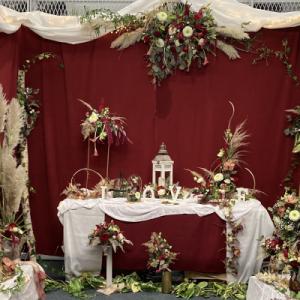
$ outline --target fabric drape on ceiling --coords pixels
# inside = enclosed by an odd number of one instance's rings
[[[244,160],[255,175],[257,188],[266,193],[257,196],[265,206],[271,205],[282,192],[281,183],[287,171],[291,155],[292,140],[284,136],[283,129],[287,126],[285,110],[295,106],[299,101],[300,91],[290,79],[281,63],[271,58],[267,67],[265,63],[252,65],[253,54],[241,53],[242,59],[230,62],[221,52],[215,57],[210,57],[210,64],[203,69],[192,68],[190,73],[178,72],[156,88],[150,83],[151,79],[147,74],[146,62],[144,56],[147,50],[145,45],[139,44],[124,51],[117,51],[109,47],[114,36],[109,35],[91,42],[78,45],[70,45],[44,40],[25,28],[22,32],[23,43],[18,45],[23,47],[21,61],[44,51],[50,51],[57,54],[64,65],[64,69],[60,68],[55,60],[44,61],[33,66],[27,76],[28,85],[41,90],[40,96],[41,110],[36,127],[29,138],[30,182],[37,191],[32,195],[31,204],[33,223],[39,253],[56,254],[62,242],[62,229],[56,215],[56,207],[63,198],[61,193],[76,170],[86,166],[87,146],[80,133],[80,124],[87,109],[76,99],[81,98],[97,108],[103,99],[117,115],[126,117],[128,126],[128,135],[134,143],[111,148],[110,177],[113,178],[121,174],[126,177],[132,174],[140,174],[145,184],[151,180],[151,162],[162,142],[166,143],[170,155],[175,162],[175,180],[186,186],[194,186],[193,178],[184,169],[210,168],[220,148],[224,146],[223,135],[231,112],[229,100],[235,104],[236,111],[233,126],[247,118],[246,127],[250,134],[248,152]],[[296,71],[300,71],[299,28],[280,30],[265,30],[257,38],[276,50],[280,48],[282,39],[288,39],[291,49],[291,61]],[[91,157],[91,167],[105,175],[106,153],[106,145],[98,145],[99,157]],[[249,187],[253,185],[251,177],[245,170],[241,170],[237,185]],[[12,49],[16,49],[13,41],[9,44],[12,35],[2,37],[4,44]],[[3,74],[1,65],[0,79],[8,86],[12,82]],[[11,70],[15,70],[9,56],[5,62]],[[5,48],[1,42],[0,51],[0,59]],[[78,176],[75,181],[83,183],[83,177]],[[96,179],[91,179],[90,186]]]

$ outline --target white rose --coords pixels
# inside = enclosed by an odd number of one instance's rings
[[[182,32],[184,36],[184,37],[188,38],[192,36],[193,34],[193,30],[191,26],[185,26],[182,31]]]
[[[16,227],[13,227],[12,232],[18,233],[17,232],[20,230]]]
[[[224,178],[223,174],[221,173],[216,173],[218,174],[214,175],[214,180],[215,182],[219,182],[223,180]]]
[[[179,48],[180,44],[179,40],[175,40],[175,41],[174,43],[177,48],[178,46]]]
[[[230,184],[231,182],[231,180],[230,179],[226,179],[223,181],[227,184]]]
[[[158,191],[158,195],[161,196],[165,195],[166,191],[165,189],[159,189]]]
[[[98,114],[94,112],[92,112],[92,113],[89,117],[88,119],[90,123],[95,123],[98,119]]]
[[[167,13],[162,11],[163,12],[158,12],[156,16],[159,21],[162,22],[162,23],[166,21],[168,17]]]
[[[293,210],[291,211],[290,211],[289,215],[289,219],[294,222],[297,222],[300,218],[300,212],[297,210]]]
[[[164,40],[160,38],[156,40],[156,46],[159,48],[163,48],[165,44]]]
[[[140,192],[137,192],[134,194],[136,199],[140,199],[141,195]]]

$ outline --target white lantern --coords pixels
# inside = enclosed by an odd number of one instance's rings
[[[167,151],[166,146],[163,142],[161,145],[158,153],[152,161],[152,184],[158,186],[162,186],[167,187],[171,185],[173,185],[173,166],[174,162],[169,155]]]

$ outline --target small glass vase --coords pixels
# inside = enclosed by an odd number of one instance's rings
[[[162,273],[162,293],[169,294],[171,292],[172,288],[172,273],[170,271],[164,270]]]
[[[7,257],[12,260],[19,259],[20,259],[20,244],[13,244],[12,241],[5,239],[3,241],[2,239],[3,255],[5,257]]]
[[[296,268],[293,268],[291,271],[289,284],[289,288],[291,291],[298,292],[300,291],[300,267]]]

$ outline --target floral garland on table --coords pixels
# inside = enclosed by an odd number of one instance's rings
[[[277,290],[283,294],[287,297],[289,297],[286,299],[299,299],[300,295],[300,292],[296,293],[290,290],[289,287],[289,278],[286,276],[279,274],[266,272],[264,273],[259,273],[255,275],[259,280],[267,284],[271,285]]]
[[[147,247],[147,251],[149,256],[147,264],[147,268],[155,268],[156,272],[167,271],[171,271],[169,267],[174,261],[176,258],[178,254],[172,251],[172,246],[168,244],[167,240],[163,237],[161,231],[160,233],[152,232],[151,236],[149,241],[143,244],[143,245]]]
[[[5,240],[10,242],[12,246],[13,247],[14,247],[20,243],[22,238],[24,234],[25,233],[23,229],[15,223],[11,223],[6,225],[2,228],[0,228],[0,250],[2,245]]]
[[[166,2],[159,7],[145,14],[136,16],[129,15],[121,16],[106,10],[95,10],[87,12],[81,18],[81,22],[89,24],[97,33],[102,28],[110,27],[110,31],[124,32],[111,45],[112,48],[124,49],[142,40],[145,43],[149,45],[149,49],[147,53],[147,57],[149,69],[149,73],[153,78],[153,83],[158,84],[178,69],[180,70],[189,71],[193,61],[197,62],[199,69],[209,64],[208,53],[214,54],[215,49],[217,48],[224,52],[230,59],[236,59],[240,57],[236,49],[232,44],[233,40],[243,41],[249,39],[249,35],[244,32],[242,28],[232,28],[218,27],[214,20],[209,7],[205,6],[198,11],[193,11],[190,4],[186,3],[172,2]]]
[[[226,260],[226,269],[233,274],[237,274],[238,260],[240,256],[240,250],[239,246],[238,235],[243,229],[243,225],[236,221],[234,221],[233,214],[233,208],[237,201],[236,196],[237,188],[235,182],[237,174],[237,167],[241,165],[241,158],[245,151],[242,149],[248,144],[246,140],[249,136],[245,130],[244,131],[245,122],[239,124],[233,132],[231,128],[231,121],[235,112],[233,104],[230,102],[232,109],[232,116],[230,117],[228,126],[224,133],[225,146],[219,150],[216,161],[217,165],[213,171],[203,168],[201,168],[204,174],[191,170],[188,170],[192,175],[196,183],[198,183],[198,187],[194,188],[193,194],[198,195],[199,203],[208,203],[219,206],[223,211],[227,224],[227,251],[230,255]],[[246,196],[251,198],[251,195]]]
[[[9,294],[13,295],[14,294],[19,292],[22,291],[25,286],[26,281],[24,273],[20,266],[16,265],[17,264],[9,259],[9,258],[5,257],[1,259],[0,272],[0,293]],[[12,278],[15,277],[14,279],[14,283],[16,283],[11,287],[5,287],[4,282],[5,284],[5,281],[10,279]]]
[[[115,253],[118,247],[124,252],[124,247],[123,249],[124,244],[128,244],[133,245],[133,243],[125,237],[121,231],[119,226],[112,221],[109,223],[104,222],[96,226],[92,233],[88,236],[89,240],[89,244],[93,246],[97,245],[108,246],[112,246],[112,247]]]

